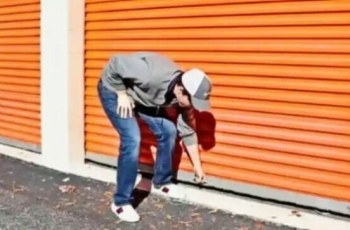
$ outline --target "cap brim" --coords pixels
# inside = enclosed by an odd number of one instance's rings
[[[210,101],[208,100],[201,100],[194,97],[191,97],[192,104],[195,109],[201,112],[208,111],[209,111],[211,107],[210,105]]]

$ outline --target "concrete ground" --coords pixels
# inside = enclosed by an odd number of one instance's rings
[[[151,196],[142,191],[135,191],[137,209],[142,218],[141,223],[131,224],[120,222],[110,211],[109,206],[114,189],[114,185],[61,173],[16,160],[0,155],[0,230],[105,230],[112,229],[129,230],[133,229],[151,230],[155,229],[164,230],[169,229],[190,230],[194,229],[209,230],[292,230],[290,228],[254,220],[248,217],[235,215],[216,210],[211,210],[207,208],[173,201],[168,201],[152,195]]]

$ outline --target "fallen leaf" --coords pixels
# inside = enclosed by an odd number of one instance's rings
[[[172,217],[169,215],[167,215],[167,219],[172,220]]]
[[[194,217],[200,216],[200,214],[198,213],[194,213],[189,216]]]
[[[76,203],[75,199],[73,202],[65,203],[65,205],[66,207],[71,206],[76,204]]]
[[[191,221],[183,222],[185,221],[179,221],[180,224],[184,224],[187,225],[191,223]]]
[[[301,215],[299,211],[295,210],[294,211],[293,209],[292,214],[298,217],[301,217]]]
[[[71,193],[75,191],[76,189],[76,187],[71,185],[61,185],[63,186],[59,186],[60,191],[63,193]]]
[[[22,192],[23,192],[27,189],[23,186],[17,186],[17,188],[15,184],[13,184],[13,188],[12,189],[13,193]]]
[[[163,204],[155,204],[155,208],[156,207],[160,209],[164,208],[163,207]]]
[[[104,196],[110,200],[113,198],[113,193],[111,192],[106,192],[105,191]]]

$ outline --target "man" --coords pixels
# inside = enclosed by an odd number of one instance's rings
[[[159,194],[167,197],[180,199],[185,197],[185,192],[171,182],[172,176],[172,159],[178,130],[189,154],[195,170],[196,179],[202,184],[205,180],[205,175],[202,169],[199,154],[197,136],[195,130],[195,126],[193,108],[203,112],[210,108],[209,97],[211,90],[211,82],[203,71],[194,69],[184,72],[171,60],[160,54],[149,52],[139,52],[131,54],[114,55],[103,69],[101,78],[98,84],[99,96],[105,112],[119,134],[121,143],[118,165],[117,187],[111,207],[113,212],[122,220],[129,222],[136,222],[140,220],[139,216],[131,205],[131,197],[137,176],[139,150],[140,152],[140,130],[136,118],[140,119],[147,124],[156,137],[158,142],[152,190]],[[165,107],[177,107],[179,111],[176,126],[167,118]]]

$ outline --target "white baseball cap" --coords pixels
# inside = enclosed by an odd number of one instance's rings
[[[198,69],[190,69],[183,74],[182,79],[182,83],[187,92],[190,94],[193,107],[199,111],[206,111],[210,110],[210,102],[209,100],[211,92],[212,84],[206,73]]]

